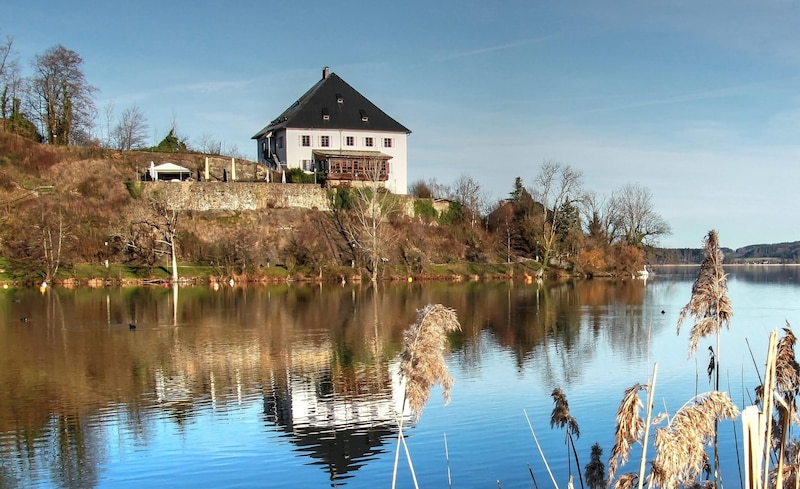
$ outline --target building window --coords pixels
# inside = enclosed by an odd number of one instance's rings
[[[330,137],[328,136],[321,136],[320,139],[320,145],[323,147],[329,147],[330,145]]]
[[[355,137],[351,136],[347,136],[346,139],[346,145],[349,146],[355,146]]]
[[[301,145],[304,147],[310,147],[311,145],[311,136],[309,135],[302,135],[301,138]]]
[[[369,120],[369,119],[368,115],[365,110],[362,109],[358,112],[360,112],[360,114],[362,122],[368,122]]]
[[[303,170],[307,172],[311,172],[315,171],[315,167],[314,160],[301,160],[301,166]]]
[[[277,140],[277,146],[279,149],[283,148],[283,136],[279,136]]]
[[[364,142],[366,147],[372,147],[374,144],[374,138],[372,137],[365,137],[365,138]]]
[[[327,107],[326,107],[322,109],[322,119],[326,121],[327,121],[331,118],[330,117]]]
[[[393,142],[392,138],[384,138],[383,141],[383,147],[387,148],[391,148],[393,144]]]

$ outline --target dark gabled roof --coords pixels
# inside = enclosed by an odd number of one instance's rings
[[[403,132],[409,135],[411,131],[389,116],[334,73],[330,73],[325,76],[279,116],[255,135],[252,139],[257,139],[270,131],[285,128],[364,130],[383,132]]]

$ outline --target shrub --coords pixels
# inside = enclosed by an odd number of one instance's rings
[[[463,209],[460,203],[454,202],[449,202],[448,209],[439,216],[439,223],[443,225],[449,225],[457,223],[462,222],[464,218],[464,214]]]
[[[132,198],[137,199],[141,198],[144,190],[144,184],[141,182],[132,180],[128,180],[125,184],[128,191]]]
[[[437,210],[433,207],[433,203],[431,199],[416,199],[414,202],[414,215],[415,217],[423,220],[424,222],[429,223],[437,218]]]

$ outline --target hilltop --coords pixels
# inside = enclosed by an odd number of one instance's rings
[[[772,244],[757,244],[745,246],[737,249],[722,248],[726,264],[795,264],[800,263],[800,241]],[[703,248],[682,248],[678,249],[662,249],[654,250],[653,257],[653,263],[670,264],[698,264],[702,262],[704,255]]]

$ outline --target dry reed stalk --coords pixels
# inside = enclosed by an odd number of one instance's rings
[[[652,413],[654,405],[654,400],[655,388],[658,371],[658,363],[655,363],[651,380],[648,391],[647,411],[642,446],[642,454],[640,464],[639,480],[638,489],[642,489],[644,481],[649,433],[652,417]]]
[[[744,478],[744,489],[756,489],[760,488],[760,482],[763,452],[763,433],[761,417],[757,406],[749,406],[744,408],[741,414],[741,418],[743,427],[743,444],[745,477]]]
[[[771,415],[775,398],[774,389],[776,373],[777,353],[777,332],[774,331],[770,333],[766,366],[762,392],[763,396],[763,406],[761,414],[759,417],[759,430],[758,434],[764,436],[762,446],[764,451],[759,454],[759,458],[763,463],[762,469],[763,469],[762,487],[766,488],[769,480],[769,460],[770,444],[769,442],[772,438],[772,425],[773,419]]]
[[[694,404],[683,407],[674,415],[668,427],[656,429],[654,445],[657,453],[652,463],[651,479],[655,486],[666,489],[672,489],[684,485],[693,485],[708,465],[708,457],[704,447],[712,443],[716,431],[715,424],[720,419],[734,419],[738,414],[738,410],[726,394],[718,391],[713,391],[697,397]]]
[[[608,483],[612,482],[618,467],[624,465],[627,461],[633,444],[640,440],[646,426],[640,415],[643,405],[638,395],[639,391],[647,387],[637,383],[626,390],[617,412],[616,421],[615,444],[612,449],[611,456],[608,463]]]
[[[447,488],[452,489],[452,483],[450,463],[449,456],[449,448],[448,446],[446,433],[444,433],[443,436],[444,438],[445,452],[447,464],[448,487]]]
[[[677,328],[678,334],[687,315],[694,317],[695,323],[691,331],[690,340],[689,356],[693,355],[696,349],[700,338],[719,333],[723,324],[728,327],[733,313],[731,303],[727,293],[727,276],[724,272],[722,266],[724,257],[719,247],[717,232],[713,230],[708,233],[705,242],[705,257],[700,267],[697,278],[693,285],[691,298],[689,303],[680,312]]]
[[[448,333],[461,330],[455,311],[440,304],[429,305],[418,311],[417,321],[404,334],[404,348],[400,356],[401,360],[400,373],[405,381],[405,401],[417,420],[430,396],[430,390],[437,383],[442,386],[445,403],[450,401],[450,390],[455,382],[447,369],[444,356],[446,350]]]
[[[526,410],[522,409],[524,414],[530,430],[538,449],[539,453],[542,458],[546,468],[555,488],[558,489],[558,485],[548,463],[534,430]]]

